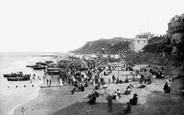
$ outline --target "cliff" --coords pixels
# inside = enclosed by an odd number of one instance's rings
[[[114,37],[116,38],[106,39],[101,39],[93,41],[88,42],[83,46],[82,47],[77,49],[73,51],[69,51],[72,53],[99,53],[99,52],[103,47],[107,53],[112,54],[118,53],[120,51],[125,51],[129,49],[129,43],[130,43],[129,41],[130,39],[119,37]]]

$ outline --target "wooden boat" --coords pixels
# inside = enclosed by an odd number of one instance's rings
[[[26,75],[21,76],[23,77],[6,77],[8,81],[23,81],[30,80],[30,75],[28,74]]]
[[[7,80],[10,81],[24,81],[29,80],[31,79],[26,79],[22,77],[7,77]]]
[[[44,61],[48,64],[53,63],[53,61]]]
[[[47,63],[45,62],[36,62],[36,65],[47,65]]]
[[[13,77],[22,76],[22,73],[20,72],[16,73],[6,74],[3,74],[4,77]]]
[[[14,74],[3,74],[4,77],[16,77],[18,75]]]
[[[48,74],[59,74],[61,72],[58,70],[54,70],[50,71],[47,71]]]
[[[38,65],[31,67],[35,70],[45,69],[47,67],[45,66],[41,65]]]
[[[58,68],[47,68],[47,73],[50,74],[59,74],[60,73],[60,69]]]
[[[25,67],[31,67],[31,68],[35,66],[36,65],[28,65]]]

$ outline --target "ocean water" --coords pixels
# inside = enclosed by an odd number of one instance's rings
[[[37,55],[43,54],[47,54],[47,53],[19,52],[0,52],[0,115],[11,115],[13,112],[13,110],[22,105],[28,102],[38,96],[39,88],[40,90],[39,85],[41,85],[43,83],[43,79],[39,80],[36,76],[36,78],[32,83],[29,81],[7,81],[7,79],[3,77],[3,74],[14,72],[22,71],[25,74],[30,74],[28,73],[35,74],[42,78],[43,76],[43,71],[41,70],[34,70],[31,68],[27,68],[26,65],[30,65],[34,64],[39,61],[53,60],[53,58],[49,56],[39,56]],[[26,87],[23,86],[26,85]],[[34,85],[34,87],[31,86]],[[17,85],[17,89],[16,87]]]

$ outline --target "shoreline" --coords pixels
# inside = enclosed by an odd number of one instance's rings
[[[37,85],[38,88],[36,92],[34,97],[30,98],[28,101],[18,105],[12,109],[9,113],[11,114],[9,115],[13,115],[15,110],[26,104],[31,102],[31,101],[35,99],[39,96],[40,88],[41,90],[40,86],[45,82],[43,80],[41,83]]]
[[[23,104],[18,105],[20,106],[15,107],[11,115],[19,115],[23,113],[21,112],[20,114],[18,111],[18,114],[16,114],[17,110],[21,110],[23,106],[25,108],[25,112],[26,110],[25,106],[29,105],[31,103],[35,100],[39,100],[40,96],[43,94],[43,90],[46,88],[41,88],[41,86],[46,86],[46,82],[45,79],[42,79],[42,83],[41,83],[36,86],[40,89],[38,89],[37,94],[35,97],[30,99],[30,100]],[[55,78],[54,85],[57,85],[58,84],[56,79]],[[56,78],[56,76],[53,77]]]

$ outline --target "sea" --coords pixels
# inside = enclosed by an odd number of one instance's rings
[[[43,70],[34,70],[31,68],[26,67],[26,65],[32,65],[36,63],[37,62],[43,62],[47,60],[48,61],[54,61],[53,55],[57,55],[56,53],[40,52],[0,52],[0,115],[12,115],[14,110],[15,109],[20,106],[24,104],[37,97],[39,92],[40,86],[43,82],[43,79],[39,80],[37,77],[43,78],[44,73]],[[32,83],[29,81],[7,81],[6,77],[5,79],[3,75],[4,74],[8,74],[14,72],[14,73],[18,72],[21,71],[25,74],[32,74],[30,75],[36,74],[36,76]]]

